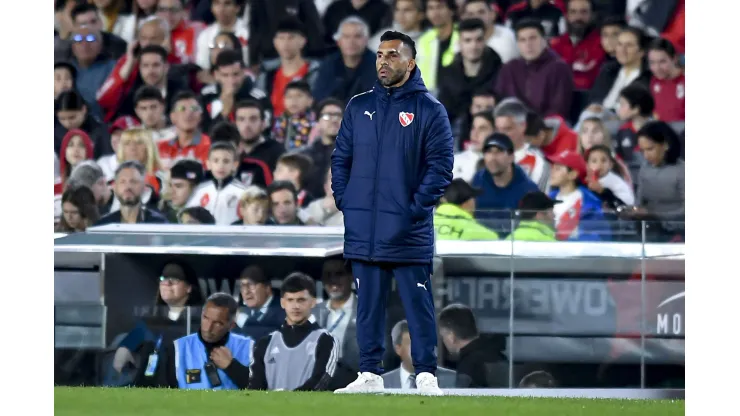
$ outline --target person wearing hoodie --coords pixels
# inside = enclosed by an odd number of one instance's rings
[[[380,29],[368,42],[368,49],[376,52],[380,44],[380,37],[387,31],[398,31],[404,33],[416,42],[421,35],[425,18],[424,5],[422,0],[392,0],[393,21],[391,26]]]
[[[54,147],[55,153],[61,156],[60,152],[63,139],[70,129],[80,129],[87,133],[93,143],[94,154],[89,157],[97,159],[105,155],[113,154],[114,152],[110,142],[110,136],[106,126],[89,113],[87,104],[79,93],[74,90],[62,92],[55,101]]]
[[[602,208],[602,201],[584,185],[587,174],[587,167],[586,163],[577,151],[565,151],[560,154],[548,158],[553,164],[551,175],[551,184],[553,188],[548,197],[563,202],[554,206],[556,238],[560,241],[609,241],[611,237],[610,225],[605,218]]]
[[[434,224],[437,240],[487,241],[500,239],[496,232],[485,227],[476,221],[473,216],[476,208],[475,199],[483,193],[481,189],[473,187],[463,180],[458,178],[453,180],[446,190],[440,204],[435,210],[434,219]]]
[[[537,185],[531,181],[522,168],[514,162],[514,144],[508,136],[500,133],[494,133],[485,140],[482,148],[483,152],[484,168],[478,171],[473,178],[472,185],[483,191],[476,199],[476,208],[475,217],[485,222],[499,220],[491,227],[500,234],[510,232],[511,211],[516,210],[522,197],[529,192],[538,190]]]
[[[79,129],[71,129],[65,135],[62,141],[60,152],[60,172],[63,184],[69,177],[72,170],[82,162],[93,158],[93,143],[88,134]]]
[[[237,151],[233,143],[224,141],[215,141],[211,146],[206,164],[207,170],[204,181],[196,188],[186,206],[200,206],[207,209],[214,216],[217,225],[229,225],[238,220],[238,201],[245,189],[244,185],[234,178],[237,156]]]

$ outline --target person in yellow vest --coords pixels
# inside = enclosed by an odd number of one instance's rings
[[[475,209],[475,198],[480,195],[481,190],[473,187],[464,180],[459,178],[453,180],[446,189],[440,204],[436,209],[434,216],[434,223],[437,239],[442,240],[464,240],[475,241],[498,240],[500,236],[495,232],[485,227],[476,221],[473,216]]]
[[[416,42],[417,55],[416,64],[421,73],[426,87],[435,97],[437,90],[437,78],[440,68],[451,65],[458,50],[459,36],[455,22],[456,5],[454,0],[426,0],[426,16],[432,27],[423,33]]]
[[[519,203],[519,215],[520,221],[512,235],[513,240],[528,241],[557,241],[554,226],[554,216],[553,207],[562,201],[551,199],[546,193],[539,191],[533,191],[524,195]]]

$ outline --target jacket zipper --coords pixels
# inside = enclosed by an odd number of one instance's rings
[[[376,261],[373,256],[374,252],[375,229],[377,220],[377,203],[378,181],[380,169],[380,164],[383,141],[383,134],[385,127],[388,112],[391,106],[391,102],[390,98],[391,94],[390,88],[386,94],[388,98],[388,104],[384,112],[384,117],[380,132],[378,136],[379,141],[376,168],[374,181],[373,204],[373,216],[371,226],[370,253],[370,262]]]

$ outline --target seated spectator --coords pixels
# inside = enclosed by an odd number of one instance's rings
[[[237,176],[246,186],[253,185],[264,187],[268,186],[273,180],[272,174],[276,167],[278,159],[285,151],[285,146],[264,133],[267,126],[267,118],[260,103],[254,100],[245,100],[237,103],[235,109],[235,124],[239,132],[240,138],[238,145],[240,160]]]
[[[619,34],[627,26],[626,22],[622,16],[609,16],[602,21],[600,30],[601,44],[602,48],[605,52],[606,56],[606,62],[611,62],[616,61],[616,52]]]
[[[178,62],[184,64],[195,62],[196,47],[197,37],[204,28],[203,23],[189,20],[184,9],[185,0],[158,0],[156,6],[156,11],[158,16],[166,20],[171,30],[170,35],[171,49]]]
[[[637,132],[639,147],[647,163],[642,166],[639,172],[637,191],[637,202],[638,206],[631,210],[623,211],[627,217],[659,221],[662,229],[662,234],[670,238],[675,235],[683,234],[683,222],[685,218],[685,163],[680,157],[680,145],[676,132],[663,121],[655,121],[647,124]]]
[[[561,153],[567,150],[572,151],[576,151],[578,147],[578,135],[571,129],[563,118],[559,116],[550,117],[546,119],[542,119],[539,115],[533,112],[528,112],[526,120],[526,128],[525,133],[526,141],[532,146],[536,147],[546,156],[550,156]]]
[[[376,81],[375,53],[367,49],[368,38],[370,34],[368,26],[363,20],[355,16],[350,16],[343,20],[336,33],[336,39],[339,50],[325,58],[321,63],[315,84],[310,87],[317,102],[329,97],[333,97],[346,102],[355,95],[370,90]]]
[[[93,155],[93,143],[87,133],[79,129],[72,129],[67,132],[62,141],[60,152],[60,172],[63,185],[67,180],[72,170],[83,161],[92,159]]]
[[[341,101],[331,98],[327,98],[317,105],[319,138],[305,148],[304,152],[312,160],[313,170],[312,174],[308,177],[306,187],[309,193],[316,197],[321,197],[325,195],[326,172],[330,167],[331,155],[334,151],[336,138],[337,137],[343,116],[344,106]]]
[[[659,36],[668,40],[673,43],[677,51],[683,55],[685,52],[685,0],[664,1],[654,0],[642,0],[638,2],[628,2],[627,5],[626,15],[629,25],[641,28],[652,36],[657,37]]]
[[[134,127],[124,131],[121,135],[117,152],[117,159],[119,165],[125,161],[134,160],[142,164],[146,170],[145,181],[147,186],[153,191],[152,197],[157,200],[151,201],[145,196],[142,201],[147,204],[158,202],[158,198],[161,188],[161,180],[156,176],[161,168],[161,164],[157,150],[156,145],[154,144],[152,132],[142,127]]]
[[[313,163],[309,157],[302,153],[293,152],[282,155],[279,159],[273,176],[275,181],[288,181],[293,185],[296,190],[296,200],[299,208],[307,207],[315,198],[311,195],[305,187],[308,175],[312,172]]]
[[[79,93],[74,90],[62,92],[55,101],[54,147],[55,153],[61,156],[60,151],[63,139],[70,129],[80,129],[87,133],[93,142],[94,155],[92,157],[96,159],[114,153],[111,147],[110,138],[106,126],[89,113],[87,104]]]
[[[101,216],[109,212],[110,208],[114,199],[113,191],[109,188],[108,183],[102,170],[94,161],[89,160],[81,163],[72,171],[66,185],[67,188],[72,188],[82,186],[86,187],[92,190],[97,205]]]
[[[112,33],[108,29],[103,27],[103,22],[97,7],[93,4],[75,0],[64,1],[66,8],[72,7],[68,15],[69,21],[64,30],[60,33],[59,40],[55,42],[55,46],[54,55],[55,61],[69,61],[72,57],[72,49],[71,35],[75,30],[84,26],[101,33],[102,43],[102,49],[108,53],[113,59],[117,59],[126,53],[127,45],[127,41]]]
[[[455,123],[457,118],[471,105],[473,91],[494,83],[502,64],[501,59],[496,52],[485,44],[485,27],[483,22],[478,18],[463,20],[458,26],[460,51],[450,65],[442,68],[439,73],[440,77],[438,84],[439,92],[438,96],[439,100],[446,108],[451,124]]]
[[[377,34],[381,28],[388,26],[391,22],[392,16],[392,11],[387,2],[382,0],[363,0],[359,1],[343,0],[335,0],[327,9],[323,17],[323,24],[325,31],[325,41],[327,45],[332,45],[334,40],[338,40],[333,36],[341,30],[341,23],[351,16],[355,16],[363,20],[368,26],[368,36],[372,36]]]
[[[67,233],[84,232],[86,228],[93,225],[99,219],[99,213],[93,192],[88,188],[83,186],[79,186],[74,188],[67,188],[62,195],[61,199],[62,209],[62,213],[59,223],[55,228],[55,232]]]
[[[282,295],[280,303],[286,314],[285,321],[280,329],[260,339],[255,346],[250,373],[249,388],[255,390],[318,391],[327,389],[336,368],[339,349],[339,344],[329,333],[310,320],[311,312],[316,305],[316,285],[309,276],[299,272],[294,272],[285,278],[281,289]]]
[[[535,371],[528,374],[521,379],[518,386],[520,388],[553,388],[557,387],[557,383],[553,376],[549,373],[545,371]]]
[[[324,261],[322,272],[322,282],[328,298],[317,306],[316,323],[334,337],[339,346],[338,359],[343,371],[347,371],[351,374],[347,381],[347,385],[354,380],[354,376],[359,370],[360,353],[357,341],[357,296],[352,290],[354,279],[351,269],[343,260],[333,259]]]
[[[62,181],[60,169],[59,159],[55,152],[54,157],[54,200],[55,224],[57,224],[62,214],[62,204],[61,200],[64,187]]]
[[[140,125],[140,123],[134,118],[130,116],[121,116],[114,121],[109,128],[111,147],[117,151],[123,131]],[[113,181],[115,171],[118,165],[118,155],[114,153],[114,154],[103,156],[98,159],[97,162],[105,174],[107,182]]]
[[[470,141],[467,149],[462,152],[455,154],[453,166],[453,177],[462,179],[468,182],[472,180],[475,173],[481,169],[483,156],[482,150],[485,140],[495,131],[495,123],[492,115],[490,111],[478,112],[473,116],[472,127],[470,134]]]
[[[173,98],[170,118],[175,128],[175,136],[172,140],[158,142],[158,147],[163,169],[168,170],[174,163],[183,158],[193,158],[198,160],[204,165],[206,164],[211,144],[210,138],[199,130],[203,110],[197,96],[189,91],[183,91]]]
[[[288,181],[278,181],[276,180],[268,186],[267,190],[270,201],[270,217],[265,224],[270,225],[304,225],[303,221],[298,216],[297,192],[294,185]]]
[[[302,23],[294,17],[283,20],[279,23],[273,41],[276,50],[278,54],[278,59],[262,62],[262,66],[256,85],[270,97],[270,101],[274,110],[274,116],[278,117],[282,115],[285,108],[284,103],[285,88],[291,81],[306,80],[309,85],[313,84],[318,74],[319,61],[304,58],[302,50],[306,44],[307,36]]]
[[[516,28],[517,43],[522,57],[511,60],[503,66],[496,81],[496,92],[501,98],[516,97],[533,110],[546,117],[556,115],[566,118],[569,114],[574,86],[571,68],[553,51],[548,47],[545,38],[545,31],[542,25],[536,20],[524,19],[517,23]]]
[[[589,90],[592,86],[607,55],[601,45],[601,37],[598,29],[594,23],[594,16],[591,0],[571,0],[567,2],[566,25],[566,33],[550,40],[550,47],[572,68],[575,90]]]
[[[582,121],[580,126],[578,142],[578,151],[584,158],[587,151],[592,147],[596,145],[604,145],[613,150],[615,147],[610,134],[606,127],[604,122],[598,117],[590,117]],[[628,183],[632,187],[633,182],[631,174],[628,167],[618,154],[614,153],[614,172]]]
[[[458,33],[456,29],[455,16],[457,8],[454,0],[426,0],[426,17],[432,26],[418,38],[416,64],[423,78],[425,86],[432,94],[436,94],[438,87],[439,71],[453,62],[459,44]]]
[[[255,339],[259,340],[273,331],[278,330],[285,320],[285,312],[281,306],[279,291],[273,290],[270,280],[259,266],[253,265],[245,268],[241,273],[239,279],[241,297],[245,308],[241,308],[237,314],[236,325],[240,329],[236,331]]]
[[[324,196],[311,202],[307,207],[305,211],[307,225],[333,226],[344,227],[344,216],[342,212],[337,209],[331,188],[331,167],[328,167],[324,176],[325,180],[323,192]]]
[[[236,163],[236,148],[231,142],[223,141],[215,141],[211,146],[206,166],[207,170],[204,177],[204,181],[194,191],[187,206],[199,206],[208,210],[215,217],[217,225],[229,225],[238,220],[238,201],[245,189],[244,185],[234,178]]]
[[[519,220],[517,225],[510,237],[516,241],[531,241],[552,242],[557,241],[554,226],[554,214],[553,207],[562,201],[553,200],[543,192],[537,191],[526,193],[519,202]]]
[[[655,117],[666,122],[685,121],[685,77],[683,71],[678,62],[678,56],[672,43],[666,39],[660,38],[652,42],[648,49],[648,58],[650,70],[653,75],[650,81],[650,89],[655,102]]]
[[[171,140],[175,138],[177,134],[174,126],[170,125],[168,118],[166,117],[167,103],[162,93],[158,88],[150,86],[143,86],[136,91],[133,100],[133,104],[136,117],[140,120],[143,126],[152,131],[154,140],[157,145],[161,142]],[[173,109],[169,108],[170,112]]]
[[[519,52],[517,46],[516,38],[511,28],[496,23],[498,14],[496,5],[485,0],[468,0],[463,3],[462,9],[463,19],[477,18],[482,20],[485,25],[485,35],[484,37],[486,45],[495,51],[503,63],[505,63],[519,56]]]
[[[136,29],[136,16],[123,12],[124,8],[124,0],[93,0],[92,3],[97,7],[97,11],[102,21],[101,25],[103,30],[111,33],[129,43],[133,40]]]
[[[614,172],[615,164],[615,159],[612,149],[604,145],[595,145],[586,152],[585,156],[589,173],[586,180],[588,188],[596,194],[610,210],[618,211],[619,207],[630,206],[634,206],[635,202],[635,198],[634,191],[631,185]]]
[[[74,90],[75,88],[76,77],[77,73],[75,68],[71,63],[65,62],[55,62],[54,67],[54,99],[56,100],[62,92]]]
[[[413,364],[411,354],[411,341],[409,333],[409,326],[407,320],[401,320],[394,325],[391,332],[391,337],[394,350],[401,360],[401,364],[399,368],[385,372],[382,376],[385,388],[392,389],[412,390],[416,389],[416,375]],[[436,376],[438,380],[440,388],[455,388],[457,375],[455,371],[438,366],[436,372]]]
[[[610,227],[603,215],[602,201],[584,185],[587,175],[587,166],[581,155],[574,151],[566,151],[560,154],[549,158],[553,165],[551,176],[551,184],[553,188],[549,195],[552,199],[563,202],[554,206],[556,238],[561,241],[608,241],[610,237]]]
[[[547,0],[525,0],[511,5],[506,12],[506,25],[511,28],[516,27],[519,22],[526,19],[538,20],[543,28],[543,36],[549,38],[565,33],[566,29],[566,23],[563,15],[563,11],[551,2]]]
[[[497,102],[496,98],[490,86],[479,89],[473,92],[470,106],[467,112],[464,116],[458,118],[458,122],[451,126],[453,129],[453,136],[456,142],[455,145],[456,150],[467,150],[470,145],[469,140],[471,139],[470,135],[472,127],[473,117],[477,114],[485,112],[492,114]],[[481,140],[486,137],[486,134]]]
[[[380,29],[372,36],[368,42],[368,50],[376,52],[380,44],[380,37],[387,31],[398,31],[407,35],[415,42],[418,40],[422,33],[425,18],[424,5],[423,0],[394,0],[390,2],[392,9],[392,25]]]
[[[498,233],[488,229],[477,222],[473,216],[476,209],[476,198],[482,194],[481,189],[471,187],[464,179],[457,178],[452,181],[445,191],[440,204],[436,209],[434,215],[434,226],[438,240],[476,240],[483,241],[499,239]]]
[[[218,54],[212,71],[216,82],[204,88],[201,92],[207,112],[203,125],[203,129],[208,129],[213,125],[223,121],[232,121],[234,117],[234,107],[237,102],[248,99],[260,100],[266,112],[270,107],[269,100],[264,91],[256,88],[252,77],[246,75],[244,71],[245,66],[237,50],[225,50]]]
[[[634,83],[641,84],[645,86],[649,85],[650,75],[649,70],[643,65],[647,38],[641,30],[633,27],[626,27],[619,33],[616,50],[616,61],[605,63],[602,67],[589,93],[588,101],[590,104],[581,115],[580,119],[603,114],[612,115],[616,113],[619,105],[619,95],[622,89]]]
[[[511,210],[516,209],[522,196],[528,192],[537,190],[537,185],[529,179],[521,167],[514,162],[514,150],[512,140],[507,136],[500,133],[494,133],[485,140],[483,147],[484,168],[478,171],[473,178],[472,186],[482,189],[482,193],[476,199],[476,219],[511,219]],[[496,227],[497,232],[505,231],[508,227]]]
[[[244,191],[239,201],[239,211],[240,219],[230,225],[264,225],[267,221],[270,210],[270,201],[265,190],[255,185],[249,185]]]
[[[233,32],[223,31],[217,34],[212,44],[209,45],[210,51],[209,53],[210,69],[198,69],[196,73],[196,79],[199,84],[203,84],[200,89],[216,82],[213,71],[217,57],[223,51],[227,50],[234,51],[239,57],[239,62],[244,62],[246,64],[244,52],[240,40]],[[252,77],[252,72],[245,66],[241,70],[248,76]],[[190,66],[189,69],[196,69]]]
[[[498,104],[494,111],[495,125],[497,131],[507,136],[513,144],[514,151],[515,163],[522,168],[529,178],[538,185],[541,190],[547,191],[549,180],[550,166],[540,150],[532,147],[527,142],[525,135],[527,128],[527,119],[528,109],[519,101],[515,99],[505,100]]]
[[[440,312],[438,320],[439,333],[445,347],[457,362],[456,369],[457,373],[456,388],[483,388],[490,387],[487,365],[507,360],[505,356],[499,351],[486,343],[480,336],[474,315],[470,307],[460,304],[452,304],[447,306]]]
[[[618,130],[616,137],[615,149],[618,155],[630,165],[635,166],[639,166],[639,160],[635,157],[639,151],[636,134],[647,122],[651,120],[655,106],[655,102],[649,90],[644,86],[640,84],[635,84],[626,87],[620,92],[619,99],[619,107],[617,114],[620,121],[624,123]]]
[[[96,225],[103,225],[115,223],[167,223],[166,218],[160,213],[146,207],[142,201],[142,195],[146,187],[145,182],[146,169],[139,161],[125,161],[117,167],[114,183],[114,192],[115,196],[114,201],[120,203],[120,209],[109,213],[101,218]]]
[[[70,61],[75,67],[77,75],[76,88],[85,100],[92,115],[100,118],[103,114],[96,100],[96,94],[114,68],[115,62],[107,51],[103,49],[102,36],[101,32],[87,26],[81,26],[71,35],[72,45],[72,57]]]
[[[207,299],[202,311],[200,328],[198,332],[178,339],[171,343],[165,344],[164,360],[160,361],[155,376],[156,384],[161,387],[208,390],[226,390],[245,389],[249,385],[250,373],[248,366],[251,359],[254,341],[250,338],[229,331],[234,327],[237,303],[230,294],[220,292],[212,295]]]
[[[178,219],[177,223],[181,224],[196,225],[202,224],[207,225],[216,225],[216,220],[212,214],[206,209],[202,207],[194,206],[196,207],[189,207],[182,210],[178,215]]]
[[[183,159],[173,165],[169,173],[169,181],[160,203],[160,210],[167,218],[170,223],[178,223],[178,217],[180,212],[187,206],[193,195],[196,187],[203,181],[203,168],[199,161],[188,159]]]
[[[134,354],[142,354],[146,356],[148,352],[156,355],[158,360],[163,358],[162,353],[166,348],[156,348],[167,345],[184,334],[186,325],[187,313],[184,313],[186,308],[196,306],[198,314],[202,301],[197,286],[197,276],[194,270],[190,265],[183,261],[176,259],[165,264],[158,278],[159,284],[154,307],[148,316],[138,321],[134,329],[127,334],[118,345],[113,362],[114,371],[121,373],[128,365],[135,366]],[[142,378],[144,370],[140,369],[135,385],[147,385],[146,380]]]
[[[282,115],[275,118],[275,123],[272,128],[272,137],[279,143],[283,144],[288,151],[305,148],[309,142],[309,136],[316,122],[316,114],[311,108],[313,104],[313,100],[310,87],[306,81],[299,80],[289,82],[286,86],[284,91],[284,106],[285,110]]]
[[[209,49],[213,43],[218,33],[225,31],[234,33],[239,39],[243,49],[243,56],[248,57],[247,46],[247,42],[249,38],[249,31],[246,22],[239,17],[240,5],[240,1],[236,0],[211,0],[211,10],[215,18],[215,22],[207,27],[198,35],[197,40],[195,63],[201,68],[206,70],[210,68],[210,60]],[[247,61],[241,61],[246,65]]]

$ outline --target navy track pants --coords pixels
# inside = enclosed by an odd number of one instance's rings
[[[360,353],[360,371],[382,375],[381,364],[384,352],[384,340],[387,300],[391,285],[391,279],[395,278],[409,327],[412,360],[417,374],[424,372],[435,374],[437,366],[436,348],[437,342],[436,320],[431,285],[432,261],[427,264],[373,263],[351,260],[352,270],[357,288],[358,297],[357,318],[357,336]]]

